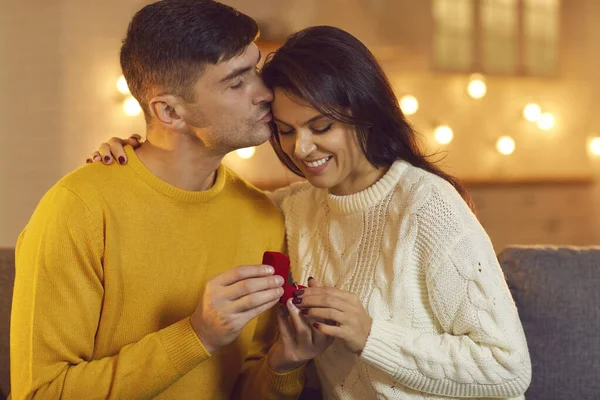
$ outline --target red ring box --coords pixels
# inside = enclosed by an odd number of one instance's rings
[[[305,286],[300,285],[297,286],[287,283],[290,271],[290,261],[288,257],[281,253],[268,251],[264,253],[262,263],[264,265],[271,265],[275,270],[275,275],[278,275],[282,277],[286,283],[283,284],[284,293],[278,302],[285,304],[288,299],[293,297],[293,292],[299,289],[305,288]]]

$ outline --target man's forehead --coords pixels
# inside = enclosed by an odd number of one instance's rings
[[[245,48],[243,52],[235,56],[228,60],[219,62],[216,64],[209,64],[205,66],[203,75],[208,79],[214,83],[220,83],[224,78],[238,70],[250,67],[254,67],[257,63],[259,59],[259,50],[255,43],[251,43]]]
[[[253,42],[246,46],[243,52],[233,57],[226,61],[221,61],[216,65],[230,65],[242,62],[245,63],[249,61],[256,62],[259,52],[259,50],[256,44]]]

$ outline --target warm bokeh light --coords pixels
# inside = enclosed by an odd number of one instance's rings
[[[513,138],[509,136],[503,136],[498,139],[498,140],[496,144],[496,149],[497,147],[498,152],[504,155],[509,155],[513,153],[515,149],[515,142]]]
[[[405,115],[412,115],[416,113],[418,111],[419,105],[418,101],[414,96],[410,95],[406,95],[401,98],[399,103],[402,111]]]
[[[588,145],[590,153],[595,156],[600,156],[600,137],[594,137],[592,138],[591,138]]]
[[[240,158],[244,159],[248,159],[252,157],[255,153],[255,147],[247,147],[249,148],[245,148],[239,149],[236,151],[236,153]]]
[[[123,94],[129,94],[130,92],[128,85],[124,76],[122,74],[117,81],[117,82],[116,86],[118,91]]]
[[[470,96],[475,99],[479,99],[485,96],[487,92],[487,88],[486,84],[481,75],[473,75],[468,85],[467,90]]]
[[[142,111],[142,109],[136,99],[131,96],[128,96],[123,103],[123,110],[126,115],[131,116],[135,116],[139,115]]]
[[[453,139],[453,132],[452,130],[449,126],[443,125],[435,128],[434,133],[436,141],[441,144],[446,144],[450,143]]]
[[[544,113],[539,116],[539,117],[537,121],[538,127],[543,130],[549,130],[553,128],[555,124],[555,119],[552,113]]]
[[[523,111],[524,118],[529,121],[532,122],[536,122],[540,117],[542,112],[540,106],[534,103],[531,103],[526,105]]]

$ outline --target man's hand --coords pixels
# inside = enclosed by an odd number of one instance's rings
[[[270,266],[262,265],[238,266],[215,277],[208,282],[202,299],[191,317],[191,324],[207,351],[212,353],[234,341],[248,322],[277,303],[283,292],[284,279],[279,276],[274,275],[274,269]]]

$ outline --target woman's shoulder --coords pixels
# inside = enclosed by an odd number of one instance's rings
[[[315,188],[306,181],[301,181],[299,182],[295,182],[288,186],[269,192],[265,192],[271,200],[278,208],[282,209],[284,208],[284,204],[295,198],[308,195],[312,192]]]
[[[397,186],[396,191],[402,193],[401,199],[406,205],[409,213],[414,214],[421,214],[435,219],[435,214],[453,211],[470,212],[469,206],[464,200],[454,186],[446,180],[430,172],[414,166],[410,166],[404,175],[404,179]]]

